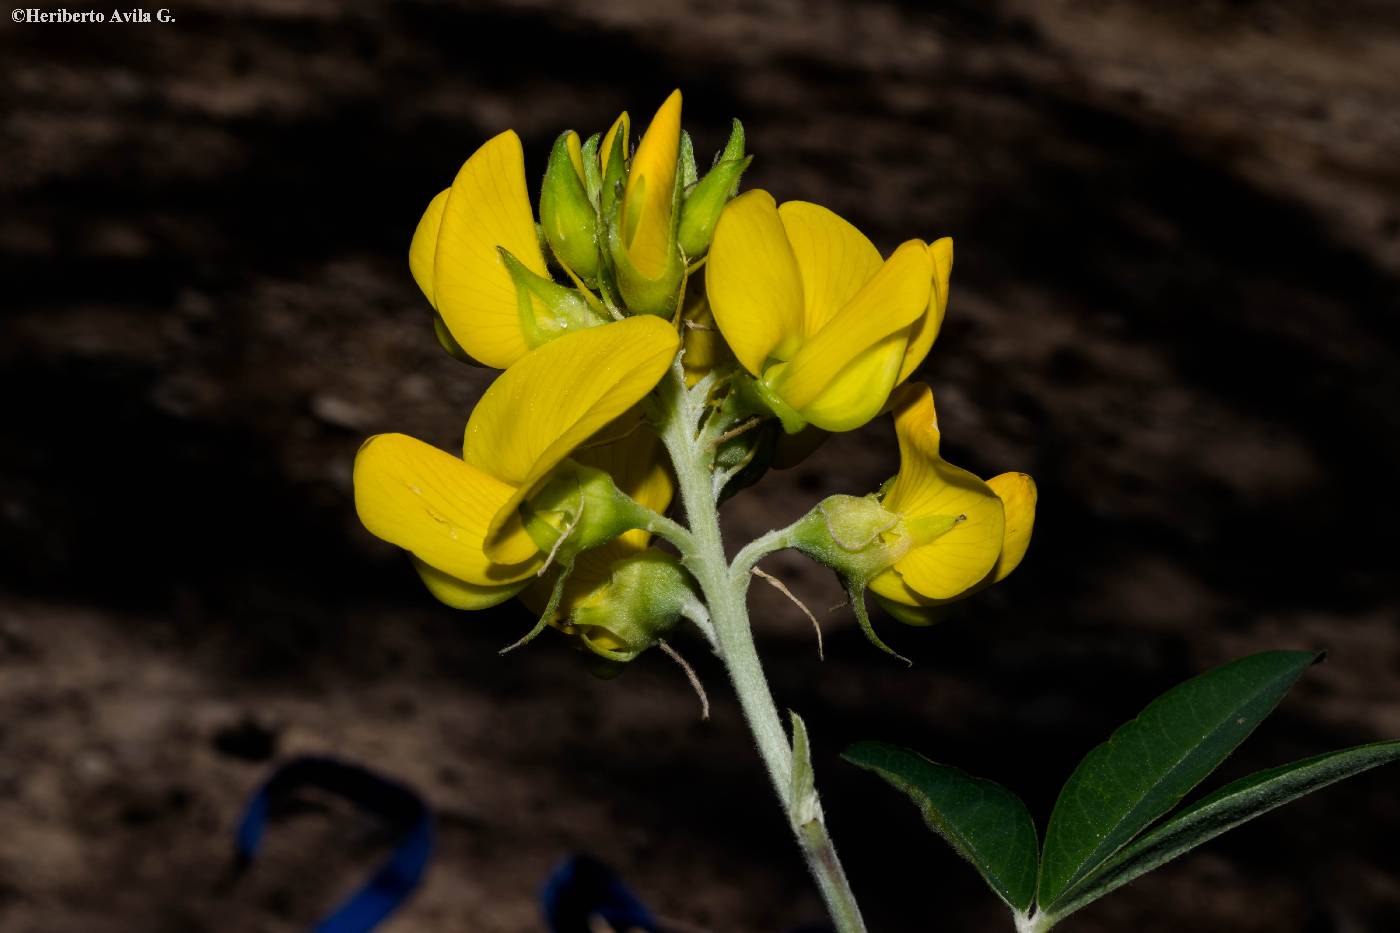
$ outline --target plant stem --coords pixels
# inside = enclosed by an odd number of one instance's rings
[[[822,818],[819,806],[798,818],[798,801],[793,800],[793,750],[769,690],[752,636],[746,602],[751,565],[731,568],[725,555],[711,475],[714,449],[698,427],[706,400],[697,393],[687,393],[678,361],[660,385],[660,429],[674,468],[691,538],[683,560],[699,585],[707,603],[718,654],[727,669],[761,757],[839,933],[865,933],[860,912]]]
[[[1031,915],[1013,912],[1017,933],[1047,933],[1058,919],[1050,915],[1038,911]]]

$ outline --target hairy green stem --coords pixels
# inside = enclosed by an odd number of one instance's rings
[[[714,447],[699,426],[706,401],[702,392],[687,392],[678,361],[660,385],[657,412],[662,437],[671,458],[690,533],[681,558],[700,586],[707,604],[717,652],[727,669],[760,754],[808,864],[839,933],[865,933],[864,922],[820,813],[803,812],[793,797],[793,750],[769,690],[752,636],[746,602],[751,567],[763,554],[781,548],[782,531],[759,539],[731,569],[724,550],[712,480]]]
[[[1013,911],[1017,933],[1046,933],[1052,928],[1059,918],[1038,911],[1032,914],[1024,914]]]

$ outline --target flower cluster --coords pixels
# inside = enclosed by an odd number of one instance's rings
[[[900,472],[879,495],[827,499],[803,523],[794,545],[836,569],[862,594],[867,588],[897,619],[922,623],[931,608],[1003,578],[1021,560],[1034,518],[1035,486],[1023,474],[1006,474],[985,482],[941,460],[931,392],[908,381],[930,351],[946,311],[953,252],[951,239],[908,240],[885,257],[865,235],[828,209],[798,200],[780,204],[764,190],[736,193],[749,160],[740,123],[703,176],[682,123],[679,90],[664,102],[633,150],[629,115],[584,141],[571,130],[555,140],[538,195],[538,223],[530,201],[521,140],[510,130],[484,143],[426,208],[409,248],[409,268],[432,309],[435,334],[448,352],[466,362],[501,370],[468,419],[460,457],[398,433],[372,437],[357,455],[354,478],[356,509],[369,532],[406,550],[432,594],[451,607],[480,610],[518,595],[533,611],[609,662],[633,659],[700,603],[682,554],[657,547],[651,537],[667,527],[674,482],[657,435],[659,383],[675,379],[681,393],[701,393],[712,449],[716,499],[810,452],[828,432],[850,431],[893,409],[901,450]]]

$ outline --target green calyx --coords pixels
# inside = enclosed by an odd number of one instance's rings
[[[614,137],[611,150],[608,154],[607,165],[601,176],[599,188],[599,210],[602,217],[608,218],[613,216],[622,197],[625,186],[627,173],[626,154],[627,139],[625,133],[619,132]]]
[[[516,287],[520,323],[528,344],[533,348],[571,331],[593,326],[604,322],[578,290],[559,285],[550,279],[535,273],[523,265],[505,248],[497,248]]]
[[[866,590],[871,580],[894,565],[911,546],[911,539],[899,516],[885,509],[876,495],[862,497],[836,495],[825,499],[794,526],[792,537],[793,547],[837,573],[849,595],[852,607],[862,631],[877,648],[907,663],[911,663],[887,645],[876,633],[870,621],[865,601]]]
[[[892,565],[907,549],[907,538],[902,532],[900,516],[885,510],[875,496],[834,495],[822,501],[796,525],[793,537],[794,545],[811,558],[830,567],[844,578],[867,582]]]
[[[804,417],[776,394],[763,380],[742,372],[734,377],[734,392],[737,409],[755,415],[777,418],[786,434],[797,434],[808,427],[808,423]]]
[[[676,241],[680,219],[681,173],[677,173],[676,183],[673,189],[671,219],[668,234],[670,246],[665,267],[657,277],[646,276],[636,269],[630,258],[623,229],[630,226],[622,215],[624,181],[617,167],[620,163],[620,143],[615,141],[614,154],[610,158],[603,188],[603,215],[606,219],[606,240],[607,252],[618,294],[629,313],[671,317],[676,313],[686,274],[685,259]],[[641,205],[643,192],[639,189],[633,200],[634,205]],[[616,184],[610,180],[617,174]]]
[[[525,530],[542,551],[553,553],[562,561],[571,562],[579,554],[607,543],[626,531],[646,525],[648,517],[644,509],[617,488],[610,475],[602,470],[567,461],[565,466],[521,507]]]
[[[694,260],[708,250],[719,217],[724,207],[737,191],[740,178],[753,158],[744,154],[745,139],[742,124],[734,119],[729,141],[718,157],[713,167],[693,187],[687,186],[688,193],[682,206],[678,235],[680,248],[688,260]]]
[[[571,612],[567,625],[589,651],[609,662],[627,663],[663,638],[676,626],[685,608],[696,600],[689,575],[674,556],[652,547],[614,562],[608,579],[578,601]]]
[[[599,270],[597,207],[590,198],[585,179],[580,176],[580,164],[586,165],[586,155],[578,151],[577,134],[570,130],[559,137],[552,148],[540,194],[539,215],[545,238],[557,259],[587,283],[595,281]],[[575,163],[575,155],[579,156],[580,163]]]

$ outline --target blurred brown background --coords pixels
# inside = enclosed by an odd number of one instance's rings
[[[1011,786],[1042,821],[1077,758],[1161,689],[1221,661],[1268,647],[1327,647],[1332,653],[1224,770],[1228,775],[1400,732],[1400,587],[1394,571],[1400,441],[1400,9],[1392,2],[851,2],[785,0],[465,3],[208,0],[173,6],[174,25],[0,25],[3,326],[0,361],[0,929],[22,933],[302,930],[377,859],[382,841],[341,810],[310,808],[274,829],[265,858],[237,885],[226,882],[230,834],[241,800],[275,759],[306,750],[339,754],[400,775],[428,794],[440,814],[439,857],[417,899],[386,931],[539,930],[533,892],[558,856],[585,848],[614,863],[660,912],[713,931],[777,932],[821,915],[717,665],[694,638],[681,640],[717,705],[706,725],[681,674],[654,651],[616,682],[594,681],[559,637],[498,660],[529,622],[517,608],[467,617],[433,604],[401,557],[360,530],[349,501],[349,463],[365,434],[399,429],[451,447],[487,378],[440,353],[404,258],[420,210],[482,140],[508,126],[521,131],[533,176],[559,129],[601,130],[624,107],[641,123],[674,85],[686,91],[686,122],[705,160],[738,115],[758,156],[746,183],[832,205],[888,248],[909,236],[955,235],[958,255],[948,322],[929,362],[950,458],[983,474],[1023,468],[1040,479],[1042,508],[1030,556],[1016,576],[931,631],[876,624],[917,665],[908,672],[864,642],[825,574],[788,555],[766,564],[822,612],[827,661],[796,610],[758,591],[756,623],[779,701],[807,717],[833,829],[875,931],[1010,929],[974,874],[920,827],[903,799],[835,757],[855,738],[894,739]],[[1400,800],[1384,770],[1257,822],[1071,919],[1067,931],[1383,931],[1400,929]],[[727,507],[736,540],[795,517],[823,494],[870,491],[896,467],[884,424],[830,444],[796,473],[771,477]]]

